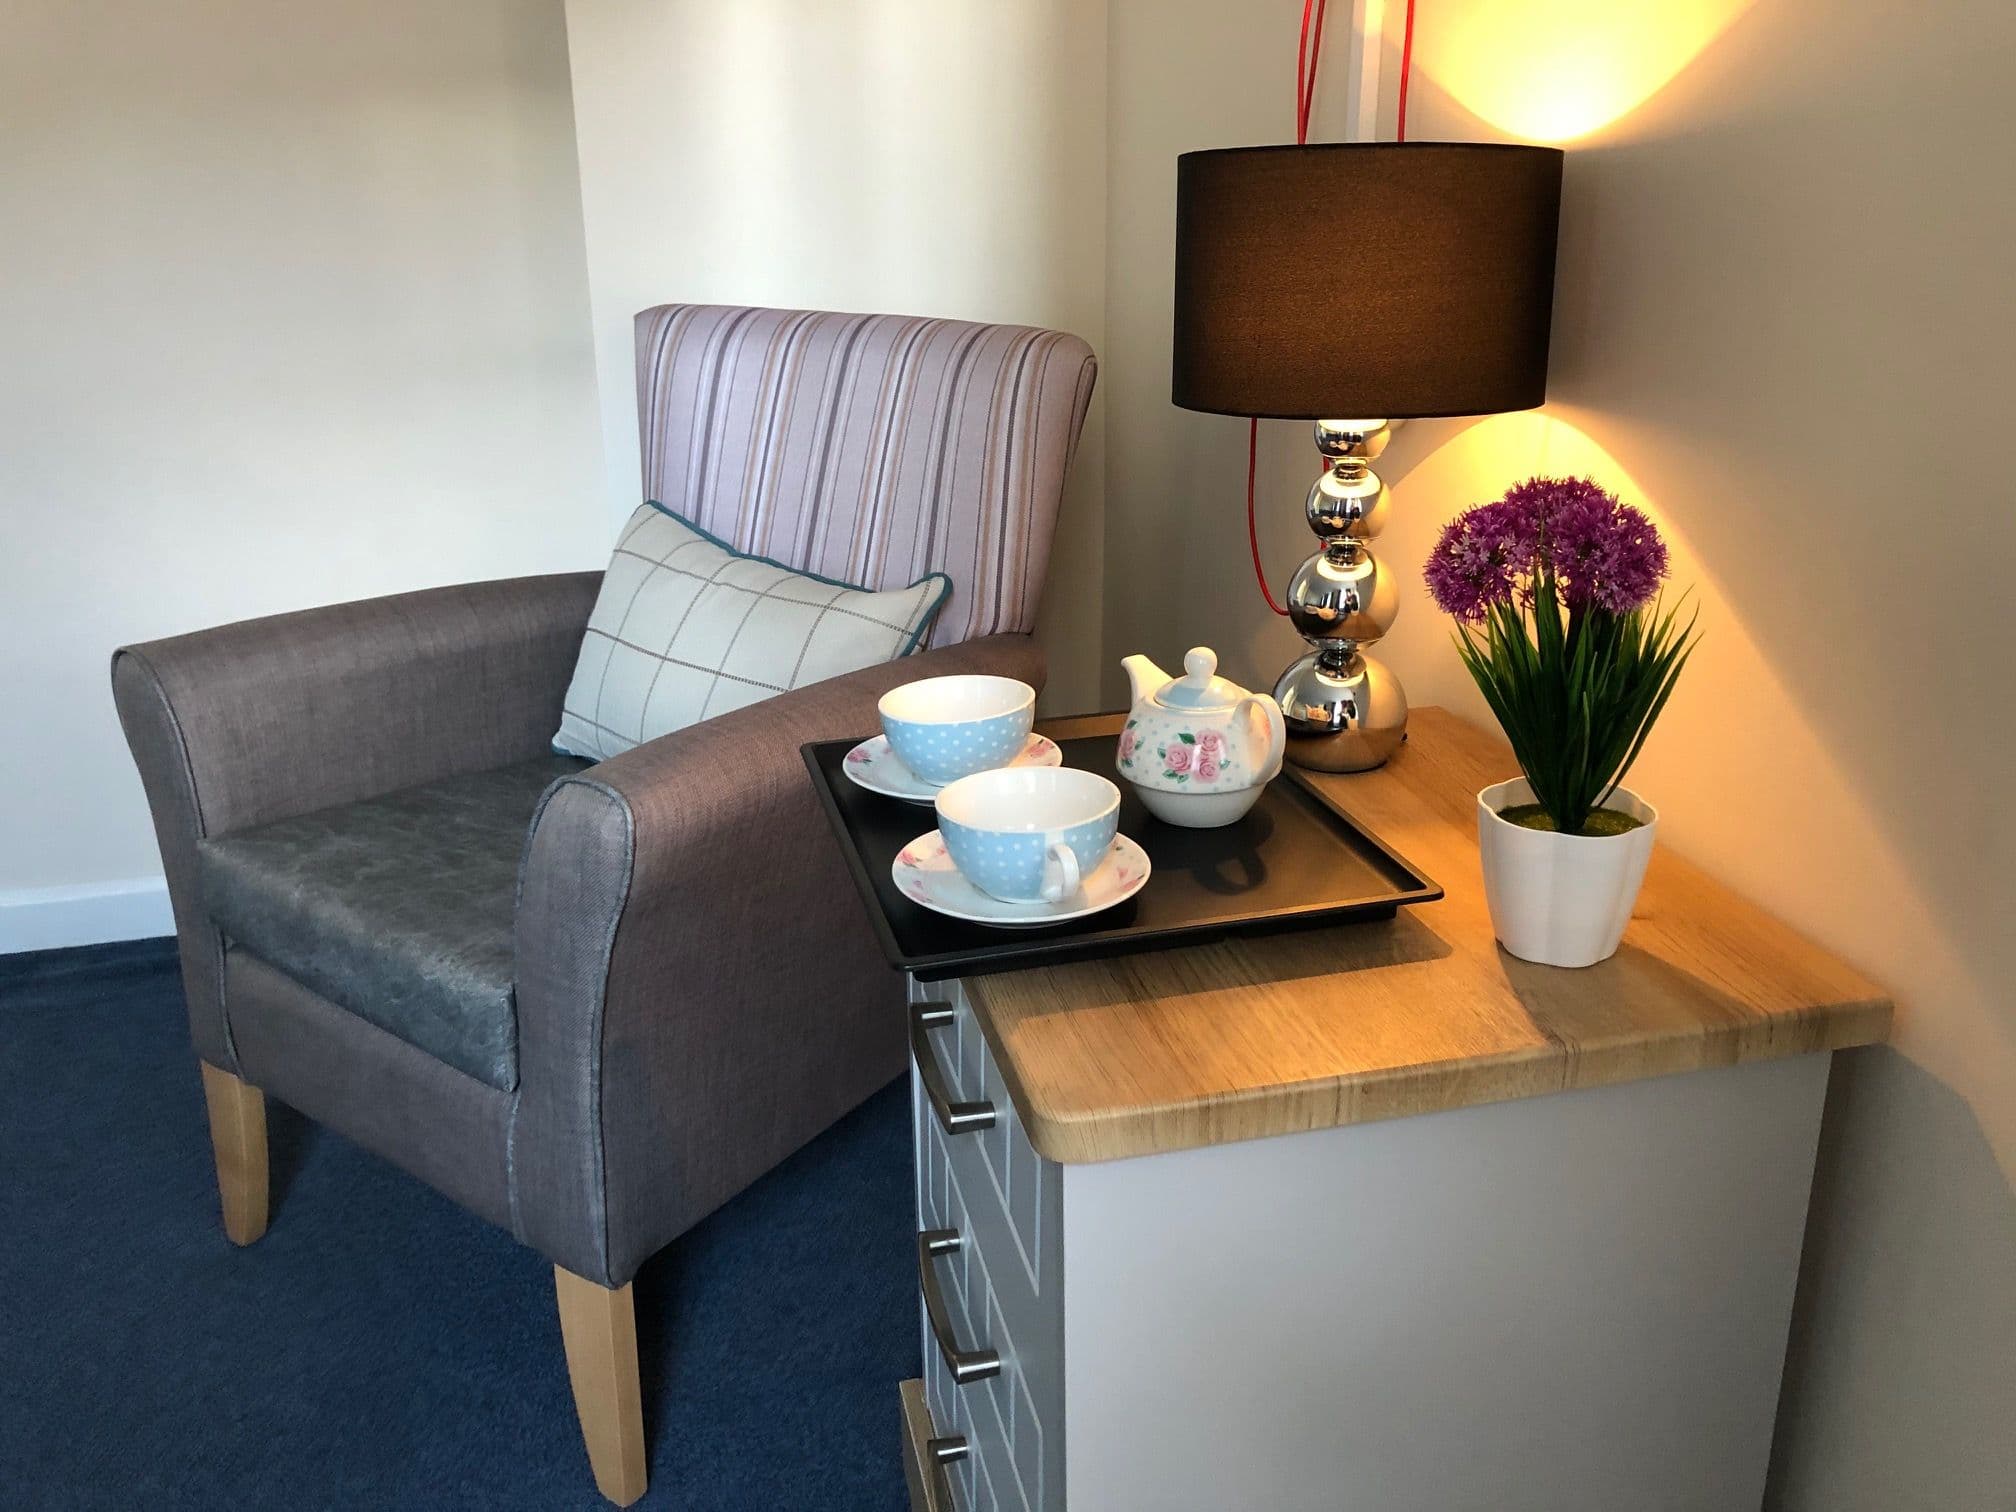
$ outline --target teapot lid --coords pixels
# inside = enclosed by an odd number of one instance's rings
[[[1214,651],[1206,647],[1195,647],[1187,652],[1184,660],[1185,676],[1169,681],[1154,696],[1154,702],[1162,707],[1194,711],[1217,710],[1231,707],[1248,696],[1247,691],[1227,679],[1216,676],[1217,658]]]

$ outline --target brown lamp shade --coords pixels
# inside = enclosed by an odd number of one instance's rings
[[[1196,152],[1179,156],[1172,396],[1176,405],[1195,410],[1275,418],[1399,418],[1494,413],[1538,406],[1545,395],[1563,153],[1559,149],[1496,144],[1382,143],[1241,148]]]

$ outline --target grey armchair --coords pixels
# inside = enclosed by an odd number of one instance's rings
[[[1082,340],[1049,331],[890,317],[670,305],[640,314],[637,326],[645,492],[737,546],[829,575],[886,587],[941,569],[956,585],[926,650],[711,719],[592,766],[549,751],[599,575],[573,574],[448,588],[289,614],[123,648],[112,659],[114,697],[150,803],[173,905],[193,1042],[201,1063],[227,1235],[248,1245],[266,1228],[265,1093],[385,1157],[551,1259],[576,1406],[597,1486],[625,1506],[646,1488],[631,1279],[642,1262],[898,1073],[904,1059],[901,985],[878,955],[796,755],[801,742],[870,731],[880,693],[913,677],[976,670],[1041,681],[1042,658],[1029,637],[1063,482],[1091,392],[1095,362]],[[751,849],[791,855],[791,867],[761,873],[743,863]]]

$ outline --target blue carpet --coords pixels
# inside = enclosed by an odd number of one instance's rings
[[[269,1101],[275,1203],[268,1235],[239,1251],[221,1233],[198,1077],[167,941],[0,958],[0,1505],[10,1509],[578,1509],[600,1508],[573,1415],[547,1261],[346,1141]],[[906,1101],[892,1086],[654,1260],[635,1282],[652,1487],[641,1507],[894,1510],[904,1506],[896,1383],[919,1372]]]

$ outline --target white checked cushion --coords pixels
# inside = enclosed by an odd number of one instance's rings
[[[906,587],[877,592],[791,569],[768,559],[741,554],[653,502],[639,506],[622,532],[592,612],[553,746],[558,752],[600,760],[659,736],[792,689],[903,656],[916,648],[952,589],[949,577],[933,571]]]

